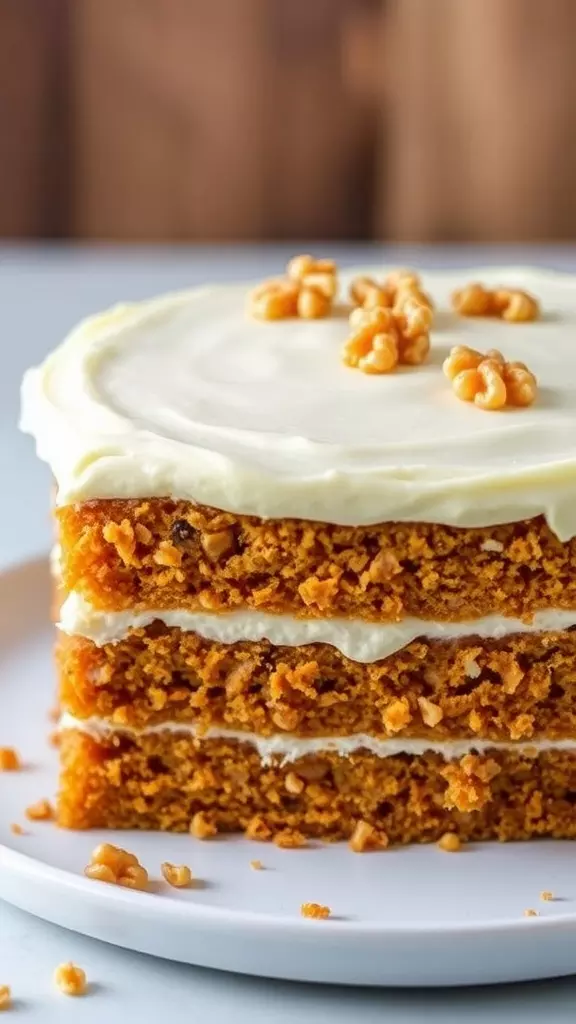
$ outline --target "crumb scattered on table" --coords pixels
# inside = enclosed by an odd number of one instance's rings
[[[554,900],[554,892],[547,890],[543,890],[540,894],[540,899],[543,901],[550,901]]]
[[[11,988],[7,985],[0,985],[0,1012],[10,1009],[11,1005]]]
[[[196,838],[202,840],[206,840],[214,837],[217,833],[217,828],[204,811],[200,811],[193,815],[190,825],[190,833]]]
[[[175,865],[165,861],[161,866],[161,871],[164,878],[170,886],[177,888],[181,888],[190,887],[192,880],[192,873],[190,869],[187,865]]]
[[[539,916],[538,912],[534,909],[532,908],[528,908],[524,910],[524,916],[527,917],[532,917]]]
[[[0,771],[18,771],[21,767],[21,760],[16,750],[11,747],[0,747]]]
[[[303,917],[314,919],[325,919],[329,918],[331,911],[330,907],[312,902],[306,902],[301,905],[300,912]]]
[[[28,806],[25,811],[25,814],[29,821],[40,821],[51,820],[53,817],[53,809],[50,803],[47,799],[43,798],[33,804]]]
[[[263,870],[264,866],[262,862],[257,859],[255,859],[250,861],[250,867],[254,870],[258,871]]]
[[[12,823],[10,826],[10,830],[13,835],[17,835],[21,836],[26,834],[22,826],[18,823]]]
[[[87,989],[86,976],[84,970],[71,962],[61,964],[57,967],[54,973],[54,981],[56,985],[64,994],[72,996],[80,996],[85,994]]]

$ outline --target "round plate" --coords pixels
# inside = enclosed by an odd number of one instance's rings
[[[15,745],[25,762],[25,771],[0,774],[0,897],[49,921],[117,945],[189,963],[257,975],[297,980],[364,985],[453,985],[514,981],[572,974],[576,971],[576,896],[575,847],[567,842],[471,845],[456,855],[445,854],[433,846],[403,848],[356,856],[343,843],[291,851],[228,837],[204,843],[185,836],[156,833],[66,832],[49,823],[27,823],[24,807],[43,796],[54,797],[58,757],[47,741],[54,684],[51,663],[53,636],[48,620],[50,586],[47,563],[31,563],[0,576],[0,745]],[[84,879],[82,871],[94,846],[106,838],[136,852],[152,878],[151,893],[141,893]],[[172,890],[161,880],[160,863],[166,860],[190,865],[198,882],[186,891]],[[305,900],[329,905],[333,915],[325,921],[303,919],[298,911]],[[556,893],[553,902],[540,902],[539,893],[547,889]],[[13,835],[10,826],[15,822],[24,825],[26,835]],[[260,858],[265,869],[253,870],[249,863]],[[526,908],[537,909],[538,917],[524,917]]]

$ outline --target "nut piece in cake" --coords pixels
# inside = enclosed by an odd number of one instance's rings
[[[495,316],[512,323],[526,322],[537,320],[540,314],[539,302],[528,293],[519,289],[489,289],[478,283],[471,283],[454,292],[452,296],[452,303],[454,310],[462,316],[470,317],[483,316]]]
[[[81,996],[85,994],[87,990],[86,974],[84,970],[71,962],[59,965],[54,972],[54,981],[57,987],[65,994],[71,996]]]
[[[146,891],[148,887],[148,875],[146,869],[140,864],[136,855],[125,850],[108,843],[102,843],[94,849],[89,863],[84,870],[85,877],[138,890]]]
[[[523,362],[507,362],[498,350],[490,350],[485,355],[465,346],[454,346],[443,365],[443,372],[452,383],[452,389],[455,395],[463,401],[472,402],[480,408],[488,411],[502,409],[506,405],[523,407],[531,405],[535,401],[537,394],[537,379]]]
[[[330,917],[331,909],[327,906],[312,902],[306,902],[301,905],[300,912],[303,917],[314,919],[326,919]]]
[[[287,265],[286,278],[275,279],[266,281],[253,290],[249,298],[249,313],[258,319],[269,320],[297,317],[308,319],[324,318],[330,314],[337,289],[336,263],[331,260],[315,260],[311,255],[302,255],[293,258]]]
[[[363,820],[359,820],[356,824],[348,845],[352,851],[358,853],[362,853],[373,850],[386,848],[389,842],[386,833]]]

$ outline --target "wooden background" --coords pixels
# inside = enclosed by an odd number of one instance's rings
[[[576,238],[576,0],[0,0],[0,235],[144,240],[388,238],[409,241],[510,241]]]

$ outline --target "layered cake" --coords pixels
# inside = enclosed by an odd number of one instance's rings
[[[23,422],[56,480],[61,604],[57,655],[62,715],[58,821],[62,826],[189,830],[203,838],[225,830],[295,846],[309,837],[352,840],[353,849],[435,839],[449,830],[465,840],[576,836],[576,278],[518,269],[390,274],[370,268],[339,275],[331,261],[296,260],[285,277],[252,290],[242,286],[210,287],[116,308],[83,322],[23,383]]]

